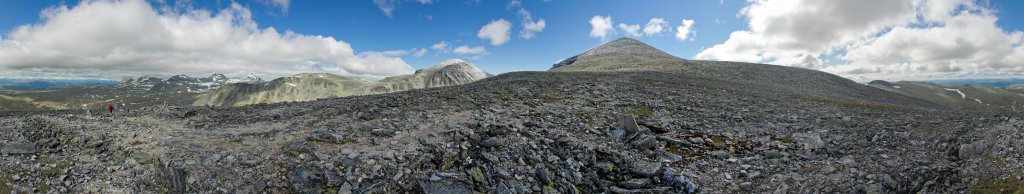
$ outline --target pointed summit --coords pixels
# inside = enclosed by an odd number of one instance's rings
[[[683,59],[673,56],[658,49],[637,40],[629,38],[620,38],[590,49],[582,53],[563,60],[553,65],[551,71],[608,71],[631,70],[641,70],[653,68],[652,65],[659,65],[681,63]]]
[[[472,63],[461,59],[449,59],[428,68],[418,70],[412,75],[395,76],[386,78],[378,82],[375,86],[370,88],[367,92],[372,94],[383,93],[413,89],[439,87],[444,86],[459,85],[472,82],[492,76]]]

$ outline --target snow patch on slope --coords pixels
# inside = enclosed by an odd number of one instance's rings
[[[957,89],[945,88],[945,90],[950,91],[954,91],[961,95],[962,99],[966,99],[966,96],[961,90]]]

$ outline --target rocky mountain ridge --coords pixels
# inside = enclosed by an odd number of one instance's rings
[[[358,95],[378,94],[417,89],[430,88],[465,84],[492,76],[468,61],[458,59],[447,60],[425,69],[417,70],[414,74],[388,77],[376,82],[370,82],[352,77],[347,77],[324,73],[308,74],[302,74],[276,79],[269,82],[252,84],[245,83],[239,84],[229,84],[217,90],[199,96],[193,105],[200,106],[208,105],[213,106],[239,106],[252,104],[300,101],[309,101],[318,99]]]
[[[876,80],[869,83],[868,85],[884,90],[897,93],[943,105],[955,109],[971,111],[1012,112],[1024,111],[1024,94],[1009,91],[997,88],[969,84],[959,85],[941,84],[926,82],[900,81],[894,83],[880,80]]]

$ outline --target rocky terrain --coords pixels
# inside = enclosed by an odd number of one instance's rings
[[[146,75],[136,78],[131,78],[123,80],[111,85],[96,84],[78,85],[71,85],[59,87],[23,90],[4,90],[0,94],[0,110],[5,111],[80,109],[96,111],[101,111],[109,104],[113,104],[119,109],[136,109],[161,105],[183,106],[192,104],[198,95],[217,89],[223,85],[238,83],[258,83],[263,81],[258,77],[251,74],[242,78],[230,78],[222,74],[215,73],[207,77],[192,77],[182,74],[163,79]]]
[[[109,115],[91,115],[76,111],[0,112],[0,192],[66,193],[71,192],[122,193],[514,193],[1014,193],[1024,192],[1024,151],[1024,114],[1013,112],[967,112],[864,85],[820,72],[784,67],[743,63],[677,60],[654,71],[635,70],[528,72],[507,73],[463,85],[372,95],[233,107],[159,107]]]
[[[201,106],[238,106],[262,103],[268,103],[302,101],[309,101],[326,98],[361,95],[387,93],[399,91],[448,86],[459,85],[476,81],[491,76],[471,63],[460,59],[447,60],[428,68],[418,70],[413,74],[388,77],[376,82],[371,82],[353,77],[340,76],[326,73],[301,74],[289,77],[282,77],[266,83],[248,83],[230,84],[215,91],[201,95],[192,105]]]
[[[913,97],[944,105],[955,109],[971,111],[1010,111],[1015,112],[1024,111],[1024,94],[1022,94],[1002,89],[969,84],[959,85],[951,85],[922,82],[901,81],[894,83],[878,80],[869,83],[869,85],[880,89]]]
[[[1010,91],[1021,93],[1024,93],[1024,84],[1012,84],[1014,85],[1009,85],[1006,89]]]

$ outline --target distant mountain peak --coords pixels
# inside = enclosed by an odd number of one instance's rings
[[[558,71],[605,71],[642,69],[649,64],[662,64],[680,62],[684,60],[664,52],[647,44],[637,40],[629,38],[621,38],[604,43],[577,55],[572,56],[558,62],[552,66],[551,70]]]

